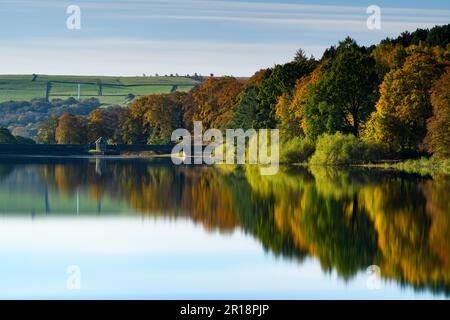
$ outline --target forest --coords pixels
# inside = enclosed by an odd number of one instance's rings
[[[385,39],[378,44],[368,47],[362,46],[349,37],[326,50],[321,58],[307,57],[300,48],[292,61],[258,71],[248,79],[225,77],[210,77],[190,91],[150,95],[137,98],[126,107],[95,108],[86,115],[70,112],[70,108],[60,114],[53,114],[44,121],[38,130],[36,137],[37,143],[91,143],[102,135],[112,143],[139,144],[169,143],[172,130],[179,128],[192,129],[192,121],[202,121],[204,128],[241,128],[245,129],[278,128],[282,139],[281,160],[287,163],[298,163],[302,162],[335,164],[366,163],[375,162],[381,159],[404,159],[430,155],[435,159],[448,159],[450,155],[450,25],[402,33],[397,39]]]

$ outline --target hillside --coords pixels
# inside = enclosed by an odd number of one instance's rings
[[[77,83],[80,83],[80,97],[83,99],[94,97],[98,99],[103,104],[111,105],[116,104],[122,105],[128,101],[126,97],[130,94],[136,96],[157,93],[167,93],[174,90],[181,91],[188,91],[199,82],[187,77],[121,77],[95,76],[65,76],[37,75],[33,81],[34,75],[0,75],[0,102],[11,101],[28,101],[35,98],[45,98],[47,88],[47,84],[50,80],[51,86],[49,100],[57,98],[66,99],[70,97],[77,98],[78,92],[78,87]],[[99,82],[101,85],[101,96],[99,96]],[[60,83],[62,82],[73,82],[71,83]]]

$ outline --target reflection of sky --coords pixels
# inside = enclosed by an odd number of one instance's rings
[[[364,272],[346,283],[334,273],[324,273],[315,259],[308,259],[302,263],[285,260],[264,252],[258,241],[237,231],[231,234],[221,234],[217,232],[208,232],[186,220],[171,220],[147,218],[40,218],[35,220],[10,218],[1,218],[0,226],[0,298],[108,298],[237,299],[298,299],[318,298],[355,299],[388,299],[433,298],[430,294],[416,293],[409,289],[401,289],[394,283],[382,283],[383,290],[373,291],[366,288],[366,276]],[[66,268],[71,265],[78,265],[81,269],[81,291],[66,290]]]

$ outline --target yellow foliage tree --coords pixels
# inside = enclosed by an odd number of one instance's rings
[[[410,150],[417,151],[421,149],[421,144],[425,136],[427,119],[432,115],[432,109],[430,99],[430,90],[435,80],[438,79],[442,71],[442,65],[437,62],[432,56],[419,53],[411,56],[407,58],[402,68],[393,70],[386,75],[380,89],[380,98],[376,106],[376,111],[372,116],[372,121],[375,140],[393,151],[401,151]]]

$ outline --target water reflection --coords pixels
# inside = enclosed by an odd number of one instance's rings
[[[429,178],[396,172],[383,172],[376,170],[339,170],[314,166],[309,169],[284,167],[276,176],[260,176],[258,167],[221,167],[215,168],[199,166],[173,167],[168,160],[118,159],[62,159],[24,158],[0,160],[0,213],[4,215],[29,215],[35,219],[42,215],[137,215],[166,217],[171,219],[183,217],[199,223],[207,230],[225,233],[239,229],[258,240],[266,250],[275,255],[293,260],[300,265],[308,257],[317,258],[324,272],[335,272],[344,280],[351,279],[371,265],[379,265],[383,278],[397,284],[450,296],[450,203],[449,199],[450,179],[446,176]]]

